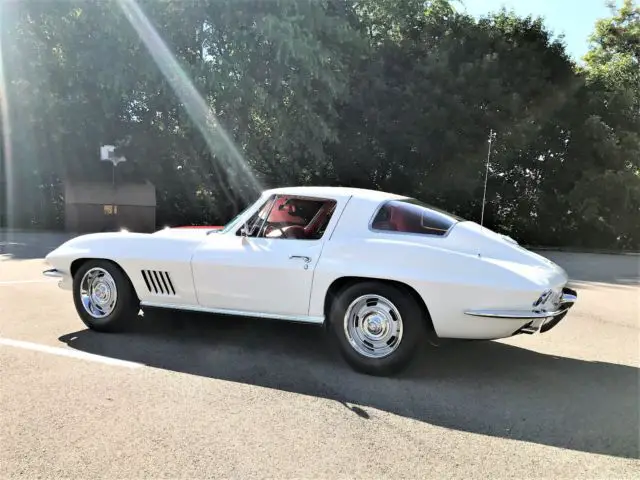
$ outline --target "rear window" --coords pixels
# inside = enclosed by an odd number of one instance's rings
[[[403,200],[395,200],[386,202],[379,210],[372,222],[371,229],[379,231],[386,231],[404,233],[422,234],[440,236],[444,236],[451,228],[456,223],[464,219],[430,206],[414,199],[405,199]]]

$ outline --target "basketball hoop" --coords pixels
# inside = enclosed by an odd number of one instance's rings
[[[123,156],[119,156],[115,155],[115,146],[111,145],[104,145],[100,147],[100,161],[108,161],[112,163],[112,184],[115,189],[115,168],[118,164],[126,161],[126,158]]]
[[[118,164],[126,161],[126,157],[120,156],[115,155],[115,146],[111,145],[104,145],[100,147],[100,161],[108,161],[112,163],[115,168]]]

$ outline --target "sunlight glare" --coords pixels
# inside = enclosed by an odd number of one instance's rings
[[[14,212],[13,203],[14,199],[13,170],[13,163],[11,137],[11,126],[9,113],[8,96],[4,66],[5,61],[4,54],[3,45],[6,5],[0,1],[0,113],[2,125],[2,137],[3,145],[2,158],[4,162],[4,167],[6,203],[5,202],[6,226],[10,237],[13,224],[13,216]],[[0,213],[2,213],[2,208],[0,208]],[[7,238],[8,243],[11,238]]]
[[[252,200],[264,189],[242,155],[209,107],[147,17],[135,0],[116,0],[119,6],[147,48],[154,60],[184,106],[189,116],[203,136],[210,150],[215,161],[220,162],[229,175],[230,180],[245,199]]]

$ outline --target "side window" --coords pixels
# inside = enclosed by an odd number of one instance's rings
[[[405,200],[395,200],[385,203],[378,212],[372,222],[371,229],[379,231],[385,231],[443,236],[449,231],[451,227],[461,219],[445,212],[436,210],[416,200],[410,199]]]
[[[236,234],[238,236],[242,235],[242,231],[246,229],[246,235],[250,237],[258,237],[268,215],[276,198],[276,195],[270,197],[254,215],[248,219],[246,223],[237,229]]]
[[[271,197],[265,204],[247,223],[247,235],[253,237],[311,240],[321,239],[337,205],[335,200],[318,198],[287,196],[281,195]]]

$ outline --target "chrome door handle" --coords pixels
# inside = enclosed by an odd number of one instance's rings
[[[302,259],[306,262],[304,263],[309,263],[311,262],[311,258],[307,256],[296,255],[292,255],[288,258],[291,259]]]

